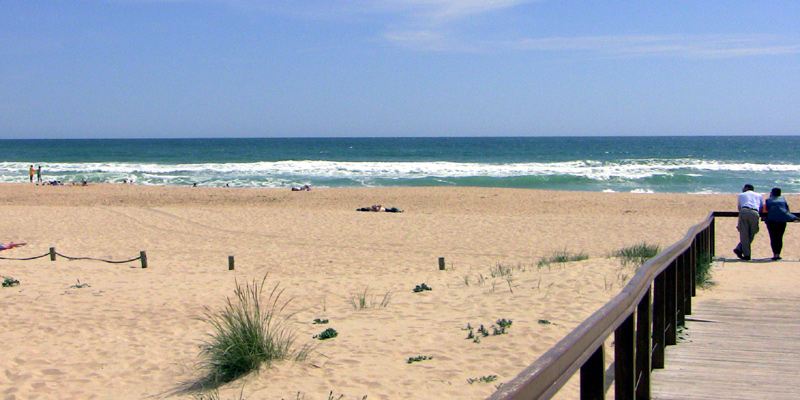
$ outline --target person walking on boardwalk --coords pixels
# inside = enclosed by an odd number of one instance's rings
[[[755,236],[759,230],[759,219],[760,213],[763,203],[763,195],[754,192],[754,186],[751,184],[745,184],[742,191],[738,196],[738,203],[739,217],[737,227],[740,238],[740,242],[733,251],[741,260],[751,260],[751,244]]]
[[[41,165],[39,165],[36,172],[37,179],[37,183],[42,183],[42,176],[41,178],[42,169]]]
[[[799,220],[796,216],[790,213],[788,204],[785,199],[781,196],[781,189],[776,187],[771,190],[770,196],[766,201],[767,214],[765,219],[770,239],[770,243],[773,254],[772,260],[776,261],[781,259],[780,255],[783,245],[783,236],[788,222],[793,222]]]
[[[33,180],[35,172],[34,166],[31,164],[29,167],[29,178],[31,183],[33,183]]]

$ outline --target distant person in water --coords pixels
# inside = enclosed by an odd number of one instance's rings
[[[759,230],[759,219],[760,213],[763,203],[763,195],[754,192],[754,186],[751,184],[745,184],[741,192],[737,197],[737,204],[739,215],[737,226],[740,238],[740,242],[733,251],[737,257],[743,260],[751,260],[751,245],[755,236]]]
[[[29,167],[29,178],[31,183],[33,183],[34,176],[35,174],[35,170],[33,165],[31,164]]]
[[[28,243],[22,242],[18,243],[10,242],[5,244],[1,243],[0,244],[0,251],[7,250],[17,247],[25,246]]]
[[[766,206],[767,214],[765,219],[770,239],[770,243],[773,254],[772,261],[781,260],[780,254],[783,246],[783,236],[786,230],[787,222],[794,222],[799,219],[790,212],[788,204],[785,199],[780,188],[772,188],[769,199],[766,199]]]
[[[42,178],[41,173],[42,175],[42,169],[41,165],[39,165],[36,172],[37,179],[37,183],[42,183]]]

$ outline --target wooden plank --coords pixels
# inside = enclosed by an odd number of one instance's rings
[[[653,371],[651,386],[652,398],[660,400],[759,399],[793,400],[800,398],[800,388],[797,384],[797,373],[800,369],[800,295],[779,297],[769,297],[769,287],[765,284],[756,299],[703,299],[701,295],[694,306],[694,316],[686,320],[686,327],[677,346],[671,346],[666,349],[667,368]]]

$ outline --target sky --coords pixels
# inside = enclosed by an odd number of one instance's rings
[[[0,138],[247,137],[694,135],[799,135],[800,123],[800,1],[676,0],[672,1],[516,0],[264,0],[0,0]]]

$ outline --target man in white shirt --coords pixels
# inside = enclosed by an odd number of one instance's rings
[[[740,242],[733,251],[742,260],[751,260],[751,244],[755,236],[759,230],[759,213],[762,207],[763,201],[763,195],[754,192],[754,188],[752,184],[745,184],[742,191],[738,196],[738,203],[739,217],[737,227],[740,237]]]

